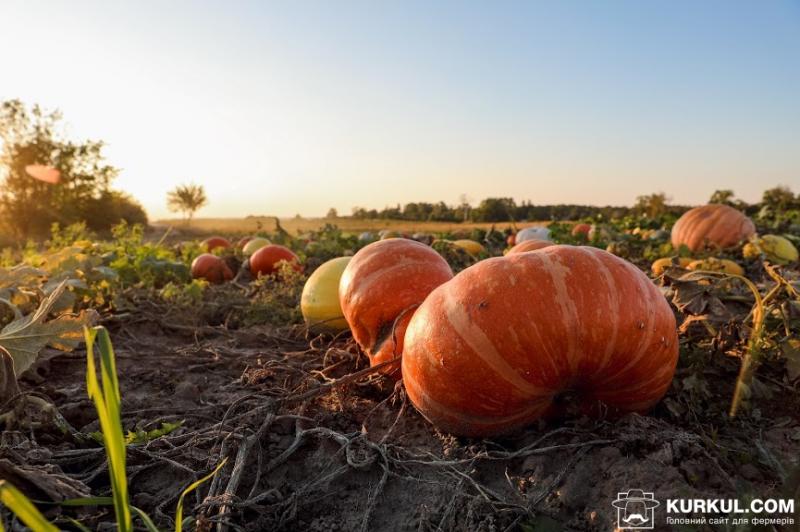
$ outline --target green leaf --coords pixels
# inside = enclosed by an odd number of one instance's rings
[[[82,338],[82,328],[96,319],[96,313],[92,311],[87,311],[77,315],[62,315],[50,320],[47,319],[54,306],[59,300],[65,288],[63,282],[43,301],[35,312],[24,317],[13,321],[0,331],[0,346],[7,350],[14,362],[15,374],[18,376],[32,365],[43,348],[48,345],[60,350],[69,351],[75,348],[80,342]]]
[[[4,480],[0,480],[0,503],[11,511],[27,526],[33,530],[41,532],[58,532],[58,528],[50,523],[36,508],[28,498],[13,486]],[[2,523],[0,523],[0,530],[2,530]]]
[[[128,432],[125,438],[126,444],[137,444],[146,443],[163,436],[169,434],[183,425],[184,421],[180,421],[173,423],[163,422],[159,428],[148,431],[140,430]]]

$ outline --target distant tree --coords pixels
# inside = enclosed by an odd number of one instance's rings
[[[487,198],[482,200],[478,207],[472,211],[472,216],[475,221],[484,222],[499,222],[512,220],[514,211],[516,207],[515,201],[511,198]]]
[[[139,204],[126,195],[111,189],[110,184],[120,170],[106,163],[102,151],[105,143],[98,141],[75,142],[66,138],[61,129],[62,115],[57,111],[45,111],[36,104],[29,109],[19,99],[0,102],[0,177],[2,181],[0,192],[0,219],[18,241],[27,238],[41,238],[48,235],[52,224],[57,223],[63,227],[83,220],[94,231],[104,231],[123,220],[133,223],[147,223],[146,214]],[[32,165],[41,165],[57,170],[60,175],[58,183],[44,182],[33,178],[26,168]]]
[[[670,199],[664,192],[656,193],[637,197],[636,202],[634,206],[634,210],[651,218],[655,218],[667,212],[668,208],[668,203]]]
[[[766,190],[763,194],[762,203],[778,211],[782,211],[797,206],[800,202],[800,198],[796,197],[789,187],[785,186],[779,186]]]
[[[337,209],[333,208],[330,208],[326,214],[326,218],[330,219],[334,219],[338,218],[338,213]]]
[[[167,205],[171,212],[181,212],[188,225],[190,224],[195,213],[201,208],[207,205],[208,202],[203,185],[187,184],[189,185],[179,185],[172,191],[168,192],[167,197]]]
[[[722,190],[716,190],[712,195],[709,200],[709,204],[717,204],[734,205],[734,191],[729,189],[724,189]]]

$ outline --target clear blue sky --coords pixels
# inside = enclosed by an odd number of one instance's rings
[[[5,0],[0,4],[0,95],[63,109],[73,135],[107,140],[109,161],[125,169],[116,184],[139,198],[154,218],[166,215],[165,192],[179,183],[193,180],[206,186],[211,202],[200,216],[324,214],[329,206],[348,214],[353,206],[378,207],[411,201],[456,201],[463,192],[475,201],[487,196],[509,196],[538,203],[630,204],[639,195],[662,190],[679,203],[701,203],[717,188],[732,188],[745,200],[756,200],[764,188],[786,183],[800,193],[800,5],[799,1],[423,2],[152,2],[53,2]]]

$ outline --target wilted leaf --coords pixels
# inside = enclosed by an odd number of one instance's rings
[[[692,374],[681,381],[682,390],[689,393],[691,397],[699,399],[707,399],[712,395],[708,388],[706,380],[701,378],[698,374]]]
[[[15,371],[18,376],[32,365],[41,350],[48,345],[60,350],[69,351],[75,348],[83,339],[83,327],[94,321],[96,316],[95,311],[85,311],[78,315],[62,315],[47,321],[48,316],[60,298],[66,286],[62,284],[51,293],[40,305],[34,313],[9,323],[0,333],[0,346],[8,350],[14,362]]]
[[[9,459],[0,459],[0,477],[8,481],[29,493],[45,494],[49,500],[56,501],[73,498],[89,496],[90,492],[89,488],[83,483],[68,476],[57,466],[51,464],[34,466],[13,464]]]
[[[9,298],[11,292],[21,287],[26,287],[37,286],[46,273],[42,270],[25,265],[19,265],[10,269],[4,268],[0,268],[0,297]]]
[[[787,375],[790,381],[793,381],[800,378],[800,339],[790,338],[783,343],[781,347],[783,355],[786,361],[785,364]]]
[[[20,393],[16,379],[13,360],[8,352],[4,349],[0,348],[0,405]]]

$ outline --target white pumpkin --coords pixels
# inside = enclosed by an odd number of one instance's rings
[[[529,227],[518,231],[515,242],[518,243],[528,240],[550,240],[550,230],[545,227]]]

